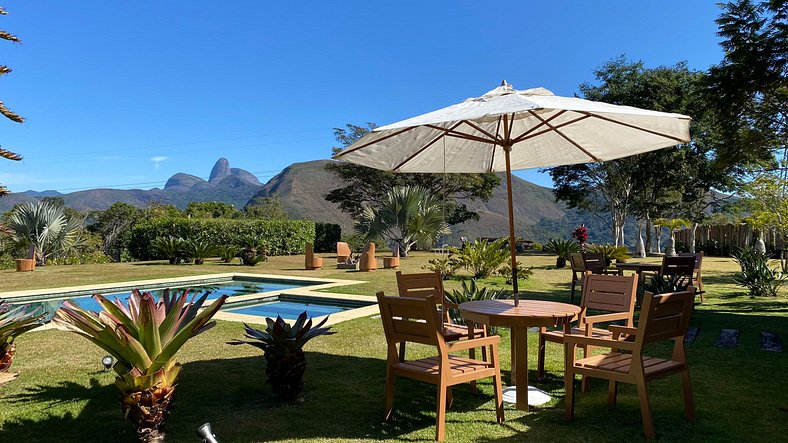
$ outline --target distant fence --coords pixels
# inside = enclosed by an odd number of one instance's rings
[[[696,231],[696,248],[701,251],[705,245],[715,243],[717,248],[721,251],[727,251],[718,255],[725,255],[736,247],[752,246],[757,238],[751,226],[746,224],[729,224],[725,225],[716,225],[712,226],[704,225],[699,226]],[[777,233],[771,230],[767,230],[764,234],[764,239],[768,249],[785,249],[785,239],[781,238]],[[689,244],[691,229],[684,229],[676,233],[676,240],[685,244]]]

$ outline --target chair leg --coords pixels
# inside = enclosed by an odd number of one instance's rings
[[[637,381],[637,387],[644,430],[644,433],[647,439],[654,439],[655,435],[649,401],[645,378],[641,376]]]
[[[393,411],[394,389],[394,381],[395,377],[390,370],[387,370],[386,382],[385,389],[385,398],[384,417],[384,421],[389,422],[393,417]]]
[[[445,423],[447,396],[448,386],[442,382],[438,385],[437,400],[436,423],[436,441],[443,441],[445,438]]]
[[[610,380],[609,382],[608,397],[608,404],[610,407],[614,407],[617,403],[617,392],[618,384],[615,380]]]
[[[451,386],[450,386],[445,389],[447,389],[446,402],[446,408],[450,410],[453,404],[453,390]]]
[[[574,302],[576,286],[576,280],[573,279],[571,286],[570,300],[570,304]]]
[[[537,376],[537,380],[541,381],[543,379],[545,370],[544,369],[545,363],[546,341],[540,332],[539,338],[538,353]]]
[[[695,409],[694,398],[690,382],[689,371],[684,371],[681,375],[682,379],[683,397],[684,397],[685,409],[686,416],[689,421],[695,421],[696,417],[696,413]]]
[[[568,366],[565,370],[565,418],[570,421],[574,419],[574,373]]]
[[[399,358],[400,362],[404,362],[405,360],[405,347],[406,341],[405,343],[404,341],[399,344]]]
[[[494,381],[494,390],[496,406],[496,417],[498,423],[504,423],[504,407],[503,403],[502,380],[500,369],[500,364],[498,351],[496,347],[490,346],[490,353],[492,366],[495,368]],[[484,350],[488,349],[485,346]]]
[[[581,392],[585,393],[586,392],[590,389],[590,378],[584,375],[583,374],[581,381]],[[583,358],[587,358],[590,354],[591,347],[587,346],[583,346],[582,348],[583,352]]]

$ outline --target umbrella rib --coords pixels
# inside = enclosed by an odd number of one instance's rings
[[[465,120],[464,120],[459,123],[464,123],[468,125],[487,136],[488,137],[493,140],[498,140],[497,136],[490,133],[480,127],[472,122]]]
[[[590,115],[582,115],[582,116],[572,120],[556,125],[552,126],[548,125],[548,129],[546,129],[530,134],[523,134],[513,141],[517,143],[551,132],[555,130],[552,128],[558,129],[575,123],[581,121],[590,117]],[[537,127],[543,126],[541,123]]]
[[[630,128],[666,138],[676,141],[679,143],[684,143],[688,140],[684,140],[678,137],[673,136],[634,125],[619,121],[606,117],[596,114],[585,113],[586,115],[612,123],[624,126]]]
[[[529,111],[533,116],[542,121],[550,128],[556,133],[573,145],[578,149],[584,153],[596,162],[602,161],[600,159],[592,154],[576,142],[541,117],[532,111]]]
[[[446,135],[484,143],[495,143],[495,140],[491,140],[454,130],[454,129],[443,128],[439,126],[429,124],[424,126],[429,128],[434,129],[445,132]]]
[[[392,169],[395,172],[407,163],[431,146],[441,139],[441,138],[446,136],[446,131],[434,138],[428,143],[419,149],[414,153],[407,158]],[[449,130],[452,130],[458,126],[462,123],[462,120],[451,127]]]
[[[524,136],[525,137],[539,128],[545,126],[545,122],[541,122],[534,126],[512,140],[513,144],[517,143],[520,141],[524,140]],[[549,122],[566,112],[566,110],[562,110],[545,120]]]
[[[489,172],[493,172],[494,161],[495,157],[495,151],[497,144],[493,144],[490,162]],[[499,116],[497,121],[495,135],[495,139],[498,140],[499,138],[500,127],[502,118],[502,116]]]
[[[387,139],[398,135],[416,128],[419,126],[411,126],[413,127],[408,127],[401,130],[397,131],[365,144],[356,147],[345,151],[335,155],[333,158],[338,158],[350,153],[369,146],[380,142]]]

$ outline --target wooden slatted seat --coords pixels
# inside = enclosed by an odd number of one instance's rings
[[[457,309],[457,305],[447,302],[445,298],[442,275],[438,272],[404,274],[400,271],[397,271],[396,276],[399,295],[403,297],[420,298],[424,298],[432,296],[437,309],[439,309],[442,320],[442,332],[443,336],[446,341],[455,341],[469,338],[470,331],[467,326],[453,323],[450,318],[448,310],[452,308]],[[404,362],[405,356],[405,343],[400,344],[400,360]],[[477,336],[486,336],[486,327],[482,326],[476,333]],[[471,357],[475,357],[472,352]]]
[[[684,340],[694,303],[695,289],[691,286],[689,291],[645,296],[638,327],[609,326],[614,336],[610,339],[602,339],[572,334],[565,335],[565,362],[566,418],[572,421],[574,414],[574,384],[575,374],[609,380],[608,402],[611,406],[617,403],[617,386],[619,382],[637,385],[645,436],[650,439],[655,437],[648,396],[647,382],[676,374],[681,376],[686,417],[692,422],[695,418],[695,408],[686,359]],[[668,359],[644,356],[642,352],[645,345],[664,340],[674,340],[672,356]],[[578,346],[603,346],[612,348],[611,352],[576,360],[576,348]]]
[[[608,330],[595,327],[599,322],[625,321],[627,326],[632,327],[637,289],[638,274],[628,276],[610,275],[598,275],[587,272],[584,278],[583,292],[581,302],[581,311],[578,317],[578,325],[571,329],[571,333],[596,338],[612,338],[612,333]],[[543,378],[545,360],[546,342],[563,343],[564,335],[564,330],[547,331],[546,328],[541,328],[539,337],[538,368],[537,374],[539,379]],[[604,311],[604,314],[589,315],[589,310]],[[590,347],[583,346],[584,356],[588,356]],[[585,392],[589,384],[585,381],[582,388]]]
[[[475,381],[484,378],[492,377],[494,386],[497,422],[502,423],[504,419],[503,399],[498,351],[500,336],[492,336],[447,343],[442,332],[440,317],[436,315],[435,302],[432,295],[422,298],[400,297],[387,297],[380,291],[377,297],[387,343],[387,372],[385,394],[385,407],[384,420],[391,420],[393,413],[394,387],[395,377],[402,376],[438,385],[435,440],[442,441],[445,437],[445,421],[446,409],[451,403],[451,387],[458,384]],[[407,341],[435,346],[437,350],[437,356],[409,361],[401,361],[396,345]],[[458,356],[451,354],[460,351],[468,351],[480,347],[487,350],[488,361]]]

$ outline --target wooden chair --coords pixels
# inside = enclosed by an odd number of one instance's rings
[[[617,399],[617,386],[619,382],[637,385],[645,436],[650,439],[655,437],[648,396],[647,382],[675,374],[681,374],[686,417],[693,422],[695,418],[695,407],[686,358],[684,340],[693,308],[695,292],[692,286],[689,291],[645,296],[637,329],[619,326],[609,326],[614,337],[607,339],[571,334],[565,336],[565,362],[566,418],[572,421],[574,413],[574,374],[609,380],[608,405],[615,406]],[[643,356],[642,352],[645,344],[672,339],[674,343],[671,359],[666,359]],[[578,346],[601,346],[613,348],[611,352],[576,360],[576,348]],[[621,337],[626,336],[626,341]]]
[[[377,298],[387,343],[387,368],[385,392],[385,407],[384,418],[387,422],[392,418],[393,412],[394,383],[396,377],[402,376],[437,385],[436,440],[441,441],[445,438],[445,418],[447,406],[451,405],[451,386],[490,377],[494,379],[497,421],[501,424],[504,420],[503,400],[498,352],[499,336],[491,336],[447,344],[441,332],[441,322],[436,310],[434,297],[419,298],[399,297],[387,297],[381,292],[377,292]],[[395,344],[407,341],[435,346],[438,352],[438,356],[409,361],[400,361]],[[480,347],[487,348],[491,361],[483,361],[451,355],[451,353],[473,349]]]
[[[615,321],[626,321],[626,327],[632,327],[637,290],[638,274],[629,276],[599,275],[588,273],[585,277],[581,302],[581,309],[576,327],[571,328],[571,333],[590,337],[610,339],[613,334],[608,330],[595,327],[597,323]],[[563,330],[549,331],[540,327],[538,355],[538,378],[542,379],[544,375],[544,367],[546,342],[564,343],[565,332]],[[589,346],[583,346],[583,356],[589,356]],[[588,310],[603,311],[606,313],[590,315]],[[588,388],[587,380],[583,385],[583,392]]]
[[[694,255],[688,256],[675,256],[671,257],[667,256],[663,257],[663,259],[660,274],[665,277],[675,278],[679,284],[691,285],[694,277],[696,259]]]
[[[586,270],[584,262],[582,253],[570,253],[570,264],[572,271],[572,280],[571,287],[570,302],[574,302],[575,293],[576,287],[578,284],[578,282],[582,289]]]
[[[369,242],[365,247],[359,260],[359,271],[373,271],[377,269],[377,261],[375,257],[375,251],[376,247],[374,242]]]
[[[315,256],[312,243],[307,242],[305,249],[306,249],[305,256],[305,268],[308,270],[318,270],[322,268],[323,262],[323,258]]]
[[[352,255],[352,253],[348,243],[344,242],[337,242],[336,246],[337,254],[337,263],[344,263],[348,261]]]
[[[439,313],[442,319],[441,333],[445,341],[455,341],[469,338],[469,328],[465,325],[460,325],[452,322],[449,313],[449,309],[458,309],[458,306],[445,300],[443,282],[440,272],[404,274],[400,271],[396,271],[396,276],[399,296],[401,297],[425,299],[431,297],[435,304],[434,310]],[[405,343],[400,344],[400,360],[405,361]],[[487,336],[486,326],[482,326],[481,330],[476,330],[479,336]],[[471,358],[475,357],[471,353]]]
[[[695,257],[694,271],[691,285],[698,289],[696,293],[700,296],[701,303],[703,301],[703,297],[704,291],[702,277],[702,264],[704,253],[699,251],[698,253],[680,253],[679,256],[686,256]]]
[[[620,275],[618,270],[607,270],[607,264],[605,260],[604,254],[600,253],[582,253],[582,257],[584,265],[586,271],[590,271],[594,274],[599,274]]]

